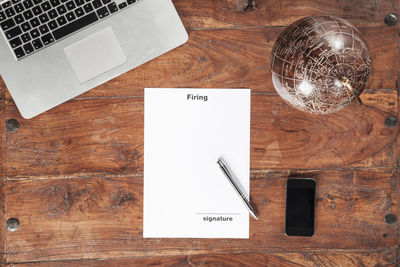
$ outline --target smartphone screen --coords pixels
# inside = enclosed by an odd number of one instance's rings
[[[314,233],[315,202],[315,190],[316,184],[313,179],[305,178],[289,178],[287,182],[286,195],[286,212],[285,231],[288,236],[312,236]]]

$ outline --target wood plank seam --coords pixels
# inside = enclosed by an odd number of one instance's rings
[[[0,246],[1,250],[1,256],[0,258],[2,263],[6,263],[7,261],[7,252],[6,248],[7,244],[7,239],[6,234],[7,236],[6,229],[6,195],[5,188],[6,183],[3,179],[1,182],[0,180],[0,209],[1,213],[0,222],[0,227],[1,227],[0,231],[1,239],[0,237],[1,242],[2,242]]]
[[[64,175],[42,176],[30,177],[22,176],[20,177],[16,176],[0,179],[6,182],[19,181],[57,180],[70,179],[99,179],[97,178],[105,179],[122,178],[143,179],[143,172],[136,172],[134,173],[126,173],[122,174],[114,173],[102,173],[90,175]],[[268,169],[251,169],[249,173],[254,175],[258,174],[273,174],[285,172],[292,173],[306,173],[317,173],[327,171],[352,171],[375,170],[373,169],[382,170],[400,170],[400,167],[388,167],[380,166],[376,167],[373,166],[369,167],[347,167],[342,168],[338,167],[314,168],[310,169],[304,168],[286,168],[278,169],[280,168]],[[251,180],[261,179],[259,178],[251,178]]]
[[[169,56],[174,63],[171,67],[177,70],[176,72],[166,71],[156,77],[164,78],[168,76],[174,79],[165,79],[168,87],[189,86],[187,82],[198,77],[200,81],[204,81],[209,86],[214,85],[220,87],[229,87],[229,81],[234,82],[232,86],[247,87],[258,90],[275,92],[272,85],[271,79],[268,74],[269,56],[268,53],[281,30],[253,30],[232,32],[228,30],[206,33],[192,32],[188,43],[181,47],[153,61],[138,68],[88,92],[84,96],[107,94],[111,96],[121,94],[133,95],[137,94],[143,95],[143,89],[147,84],[151,87],[162,87],[162,84],[152,82],[147,75],[152,76],[152,71],[156,71],[166,63]],[[397,63],[394,47],[398,47],[393,28],[382,27],[373,28],[363,28],[363,32],[366,34],[367,40],[374,44],[370,49],[376,63],[371,78],[369,88],[395,88],[395,82],[398,72],[396,67]],[[211,73],[210,66],[219,62],[223,65],[229,66],[235,61],[244,63],[227,68],[222,68],[223,72]],[[259,41],[251,45],[242,41],[253,35]],[[221,62],[218,54],[226,54],[224,58],[228,58],[232,52],[236,52],[232,59]],[[241,55],[249,53],[251,63],[247,64]],[[202,56],[209,60],[199,61],[191,60],[192,56],[201,58]],[[235,73],[246,76],[242,79],[234,79]],[[224,69],[231,70],[233,74],[225,74]],[[7,91],[6,97],[9,101],[11,97]],[[197,86],[201,86],[202,82],[197,81]],[[379,62],[388,62],[387,66]],[[194,78],[192,72],[197,73]],[[225,52],[220,49],[227,48]],[[211,76],[207,77],[209,71]]]
[[[122,101],[101,99],[105,101],[92,100],[72,101],[48,113],[48,117],[42,114],[43,122],[48,121],[44,128],[31,120],[27,121],[21,120],[22,127],[15,133],[7,133],[8,155],[7,170],[14,174],[7,173],[7,179],[13,178],[40,177],[69,177],[73,174],[69,170],[62,172],[56,171],[60,167],[73,166],[76,170],[73,175],[81,177],[89,177],[84,173],[90,173],[90,176],[100,177],[105,173],[110,173],[113,177],[123,171],[124,175],[141,172],[142,168],[141,162],[143,158],[142,148],[143,142],[141,128],[134,128],[142,126],[143,98],[135,97],[133,101],[127,100]],[[252,121],[258,120],[262,126],[252,127],[252,138],[253,164],[250,171],[277,169],[282,170],[300,169],[299,170],[358,168],[366,168],[373,166],[378,168],[398,165],[393,151],[398,133],[398,126],[389,129],[384,124],[385,118],[399,109],[386,105],[387,99],[386,95],[397,98],[397,94],[371,94],[366,100],[377,106],[361,107],[353,103],[337,116],[328,116],[324,118],[335,124],[340,120],[344,121],[333,128],[316,116],[304,116],[283,102],[276,96],[255,97],[253,101],[254,105]],[[316,152],[332,152],[336,149],[341,149],[341,156],[348,157],[336,160],[346,163],[337,165],[332,163],[332,157],[321,154],[325,158],[321,165],[317,162],[307,165],[302,158],[294,165],[283,163],[279,165],[265,158],[272,153],[281,153],[275,148],[270,151],[268,144],[275,140],[281,142],[287,151],[309,144],[313,135],[321,135],[322,142],[317,140],[310,143],[320,145],[319,149],[307,152],[306,155],[314,156]],[[84,158],[95,161],[100,156],[105,156],[111,168],[103,169],[104,163],[91,165],[91,170],[85,169],[81,172],[78,165],[72,161],[64,163],[69,157],[68,151],[80,151],[80,144],[84,145]],[[68,108],[79,107],[89,112],[90,116],[83,121],[78,118],[68,121],[69,114]],[[378,152],[390,148],[384,156],[386,160],[364,166],[361,161],[375,156]],[[364,141],[356,149],[355,157],[346,156],[345,146],[358,143],[351,141],[358,136]],[[96,112],[103,109],[104,105],[112,107],[120,106],[118,110],[97,118]],[[105,130],[104,135],[107,139],[101,138],[97,126],[120,129],[120,133],[116,130]],[[287,158],[296,160],[302,157],[303,152],[287,153]],[[42,155],[44,161],[48,159],[55,171],[47,172],[49,165],[44,166],[38,155]],[[7,117],[17,117],[17,112],[13,106],[7,109]],[[89,147],[100,148],[105,153],[90,154]],[[60,121],[60,117],[67,119],[67,125],[57,122],[53,124],[50,120]],[[127,117],[135,118],[134,126],[126,126],[131,121]],[[45,139],[37,137],[42,131],[46,132]],[[292,147],[287,139],[298,143],[296,147]],[[25,167],[26,160],[31,161],[33,167]],[[87,127],[84,136],[77,130]],[[129,156],[135,149],[140,154]],[[94,120],[100,121],[95,126],[90,122]],[[358,126],[351,122],[353,118],[357,120]],[[299,138],[297,133],[302,134],[303,131],[305,136]],[[81,153],[76,153],[75,158],[80,158]],[[338,140],[338,145],[329,140]],[[73,111],[74,118],[79,112]],[[276,135],[285,136],[282,140]],[[32,173],[33,168],[37,169],[36,173]],[[115,159],[119,165],[114,165]],[[129,138],[127,134],[135,136]],[[12,157],[11,164],[8,157]],[[328,140],[327,135],[333,138]],[[323,148],[328,144],[328,149]],[[64,113],[64,107],[68,112]],[[285,115],[279,115],[278,111]],[[22,156],[25,160],[19,160]],[[73,130],[73,135],[69,134]],[[376,142],[366,142],[372,140]]]
[[[398,243],[397,264],[400,265],[400,210],[399,212],[400,206],[400,202],[399,204],[400,198],[400,194],[397,194],[397,215],[396,213],[397,219],[397,227]],[[399,183],[400,175],[400,138],[398,133],[397,136],[397,150],[396,148],[397,154],[396,153],[397,159],[397,189],[400,190],[400,181]],[[399,85],[400,77],[400,67],[398,67],[398,74],[396,84],[397,90],[398,92],[397,97],[397,101],[399,105],[400,103],[400,83]],[[398,39],[398,47],[397,47],[400,54],[400,39]],[[398,66],[400,66],[400,56],[398,56]],[[400,123],[399,116],[397,116],[397,121],[398,125]],[[398,108],[400,113],[400,105]]]
[[[0,221],[2,222],[0,233],[4,233],[4,241],[3,248],[5,255],[4,259],[3,259],[6,264],[7,260],[7,241],[6,234],[7,236],[7,231],[5,228],[5,223],[7,219],[5,216],[7,213],[7,195],[5,192],[6,183],[5,181],[1,183],[2,185],[3,199],[4,203],[2,203],[2,207],[4,211],[4,212],[1,217]],[[5,153],[4,162],[4,171],[5,179],[7,179],[7,138],[8,136],[6,128],[4,131],[5,135],[5,148],[4,155]],[[4,123],[6,123],[7,117],[6,113],[7,111],[5,101],[4,102],[4,110],[3,114],[4,118]],[[5,125],[2,126],[5,128]]]
[[[121,257],[105,258],[97,257],[99,258],[79,259],[70,259],[50,260],[34,261],[12,262],[14,261],[7,262],[7,265],[12,264],[24,264],[55,263],[64,263],[85,262],[87,263],[99,261],[120,260],[128,260],[155,259],[159,259],[175,257],[194,257],[217,256],[232,255],[232,253],[227,252],[225,253],[218,253],[196,254],[189,254],[185,255],[179,254],[174,254],[162,256],[154,256],[150,257],[146,256],[137,256]],[[395,261],[398,262],[398,257],[400,254],[400,249],[395,247],[391,248],[385,249],[374,249],[368,250],[358,249],[360,250],[354,249],[347,250],[335,249],[311,250],[307,251],[302,250],[298,251],[285,252],[281,250],[273,251],[269,250],[256,252],[250,252],[234,253],[234,255],[252,255],[256,254],[258,255],[281,254],[285,255],[304,254],[330,253],[339,254],[343,253],[347,254],[352,253],[382,253],[390,251],[395,254]]]
[[[45,260],[46,256],[60,259],[56,252],[63,248],[67,249],[60,257],[69,258],[79,257],[71,248],[81,245],[89,246],[80,257],[97,257],[103,255],[138,255],[149,256],[154,244],[157,256],[163,254],[159,246],[165,247],[164,254],[176,255],[185,243],[185,240],[142,240],[141,233],[142,181],[127,179],[97,179],[97,181],[79,181],[67,179],[63,181],[10,182],[7,190],[12,208],[7,215],[31,222],[20,230],[9,235],[8,240],[13,247],[8,250],[11,260],[21,260],[38,259]],[[395,224],[387,225],[383,219],[387,213],[394,212],[397,190],[395,185],[397,181],[391,170],[373,172],[365,171],[360,173],[324,172],[319,177],[320,189],[318,199],[320,229],[319,236],[305,249],[297,247],[302,241],[292,239],[293,244],[285,249],[288,252],[301,250],[314,251],[324,249],[345,249],[344,239],[352,243],[349,249],[363,250],[390,248],[397,246],[397,231]],[[252,239],[239,242],[232,240],[214,241],[215,252],[249,252],[282,251],[281,245],[285,244],[279,215],[284,209],[284,200],[281,194],[274,192],[283,190],[287,172],[276,176],[266,175],[252,184],[253,200],[263,214],[271,214],[262,218],[260,223],[251,222]],[[192,246],[184,253],[201,254],[208,248],[204,240],[191,240]],[[133,199],[115,209],[115,203],[120,203],[114,196],[127,196],[133,194]],[[335,216],[342,214],[343,209],[351,212],[335,223]],[[48,250],[36,250],[35,246],[48,244]],[[101,234],[105,230],[112,231],[112,235],[107,237]],[[97,230],[84,227],[89,224],[97,225]],[[116,224],[110,214],[121,220]],[[26,206],[26,211],[18,210],[18,206]],[[71,239],[68,245],[61,238]],[[367,213],[370,208],[374,208],[375,213]],[[339,232],[335,234],[329,233],[335,229]],[[351,239],[346,238],[349,233],[353,234]],[[110,246],[108,241],[112,241],[114,245]],[[265,225],[271,225],[272,231]],[[250,247],[244,250],[245,244]],[[339,234],[341,240],[337,240]],[[265,205],[263,200],[267,200]],[[277,240],[276,245],[273,240]],[[147,249],[143,250],[144,245]]]
[[[96,97],[82,97],[78,96],[68,101],[76,101],[91,100],[112,99],[133,99],[137,98],[140,99],[144,99],[144,95],[140,95],[136,96],[134,95],[128,96],[130,95],[127,95],[123,96],[108,96],[100,97],[102,96]],[[372,94],[378,91],[379,90],[383,91],[384,90],[396,90],[398,91],[400,89],[388,88],[368,88],[370,89],[365,89],[363,93],[360,95],[367,94]],[[259,96],[257,95],[266,96],[278,96],[280,95],[276,92],[269,92],[265,91],[263,92],[251,92],[252,97],[253,96]]]

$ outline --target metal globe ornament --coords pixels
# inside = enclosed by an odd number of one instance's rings
[[[309,113],[326,114],[336,112],[348,105],[354,99],[361,103],[359,96],[366,86],[371,70],[371,58],[369,49],[365,40],[360,31],[348,21],[334,16],[315,16],[301,19],[285,29],[278,38],[272,50],[271,70],[273,83],[276,90],[283,99],[296,108]]]

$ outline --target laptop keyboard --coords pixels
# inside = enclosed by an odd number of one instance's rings
[[[119,11],[124,9],[142,0],[124,0],[118,4],[113,0],[9,0],[0,3],[0,27],[10,46],[17,60],[19,60],[32,54],[82,29],[99,21],[107,18]]]

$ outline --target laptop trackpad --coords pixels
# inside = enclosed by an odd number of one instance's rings
[[[81,40],[65,48],[64,47],[64,52],[76,76],[81,83],[83,83],[112,69],[128,61],[111,27],[108,27]]]

